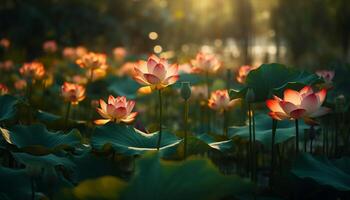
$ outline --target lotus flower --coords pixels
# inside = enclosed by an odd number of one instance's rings
[[[320,77],[322,77],[325,81],[325,82],[329,84],[333,82],[332,81],[335,75],[335,72],[330,70],[319,70],[315,72],[317,73],[316,74]]]
[[[150,86],[152,90],[153,89],[158,89],[158,90],[166,87],[169,85],[173,84],[179,79],[178,70],[178,65],[176,64],[170,65],[166,59],[160,58],[154,55],[151,55],[147,61],[140,61],[134,66],[135,74],[133,77],[137,82],[143,85]]]
[[[35,62],[27,63],[25,63],[19,70],[20,74],[25,77],[28,78],[38,79],[42,79],[44,77],[45,73],[45,69],[42,63],[33,61]]]
[[[14,68],[14,64],[12,60],[5,60],[4,62],[0,62],[0,70],[7,71],[9,71],[13,69]]]
[[[217,90],[213,92],[212,92],[209,100],[208,105],[210,108],[221,112],[224,111],[230,110],[232,107],[238,103],[238,99],[232,100],[231,101],[227,90]]]
[[[64,83],[61,88],[61,93],[63,97],[66,102],[70,102],[73,104],[77,104],[81,101],[85,99],[85,88],[82,86],[77,84],[65,82]]]
[[[53,53],[57,51],[57,45],[56,41],[52,40],[49,40],[43,43],[43,50],[48,53]]]
[[[132,112],[133,109],[135,105],[135,101],[127,101],[126,97],[125,96],[119,97],[114,98],[111,94],[108,99],[108,104],[104,101],[101,98],[99,102],[100,104],[100,108],[97,108],[97,112],[105,119],[94,120],[96,124],[101,125],[111,121],[114,122],[119,123],[123,122],[124,123],[130,123],[134,121],[136,116],[138,113],[136,112]]]
[[[124,60],[125,56],[126,58],[127,53],[126,49],[122,47],[117,47],[113,49],[113,53],[115,60],[120,61]]]
[[[3,84],[0,83],[0,95],[3,95],[8,94],[9,91],[7,86]]]
[[[106,56],[105,54],[100,54],[91,52],[89,53],[84,55],[79,59],[75,62],[82,68],[89,69],[89,70],[102,69],[107,69]]]
[[[318,117],[326,114],[330,112],[330,108],[322,107],[322,105],[326,97],[327,90],[323,89],[316,93],[313,90],[310,86],[306,86],[299,91],[288,89],[284,90],[284,96],[283,100],[276,96],[266,101],[267,107],[272,111],[268,114],[274,119],[279,120],[290,119],[290,120],[303,118],[307,122],[312,122],[312,118]]]
[[[210,54],[201,52],[199,52],[194,60],[191,61],[191,63],[193,67],[193,69],[192,69],[194,73],[201,73],[203,72],[214,73],[221,67],[221,63],[214,54]]]
[[[20,79],[14,82],[14,87],[18,90],[22,90],[26,88],[27,84],[27,83],[24,79]]]
[[[245,83],[246,78],[250,71],[254,70],[255,69],[257,68],[255,67],[254,67],[247,65],[243,65],[245,66],[241,66],[238,71],[238,73],[236,77],[236,79],[238,82],[243,84],[244,83]]]
[[[0,46],[1,46],[6,49],[8,49],[9,48],[11,43],[9,39],[5,38],[2,38],[0,41]]]
[[[117,69],[115,73],[116,73],[117,76],[125,76],[127,75],[133,77],[135,73],[134,66],[138,63],[134,62],[128,62],[124,63],[121,67]]]

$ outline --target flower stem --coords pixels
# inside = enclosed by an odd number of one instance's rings
[[[162,133],[162,100],[161,89],[158,90],[159,102],[159,134],[157,146],[157,150],[159,151],[161,143]]]
[[[31,188],[31,199],[34,200],[35,200],[35,181],[33,177],[30,178]]]
[[[186,159],[187,155],[187,143],[188,127],[188,115],[189,109],[188,100],[185,100],[184,105],[184,159]]]
[[[223,122],[223,135],[227,137],[228,137],[227,127],[228,121],[228,116],[227,116],[228,114],[225,109],[223,112],[224,121]]]
[[[210,98],[210,94],[209,79],[209,73],[207,69],[206,74],[206,78],[207,94],[207,102],[208,102]],[[207,122],[207,133],[211,132],[210,131],[210,110],[208,106],[206,106],[206,110]]]
[[[299,151],[299,126],[298,119],[295,119],[295,124],[296,138],[296,143],[295,150],[296,156],[298,155]]]
[[[69,117],[71,106],[71,102],[68,102],[67,105],[66,113],[64,123],[65,130],[66,128],[67,130]]]
[[[252,148],[252,124],[251,109],[251,105],[252,104],[248,103],[248,112],[249,128],[249,145],[248,143],[249,149],[249,164],[250,174],[252,177],[252,160],[253,162],[252,155],[252,151],[253,153]]]
[[[271,150],[271,164],[270,181],[270,187],[272,187],[273,183],[273,178],[275,166],[275,139],[277,124],[277,120],[274,120],[273,118],[272,123],[272,133]]]
[[[254,109],[252,106],[251,111],[252,124],[253,138],[253,149],[252,147],[253,151],[253,180],[255,181],[257,177],[256,168],[257,170],[257,159],[256,142],[255,125],[255,116]]]
[[[90,74],[91,72],[90,77],[90,81],[88,82],[93,82],[94,69],[91,69]]]

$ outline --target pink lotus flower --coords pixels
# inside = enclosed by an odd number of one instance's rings
[[[15,80],[14,87],[18,90],[22,90],[26,88],[27,84],[27,83],[24,79],[20,79],[16,81]]]
[[[137,82],[143,85],[150,86],[152,90],[153,89],[161,89],[166,87],[169,85],[173,84],[179,79],[178,70],[178,65],[176,64],[170,65],[166,59],[160,58],[154,55],[151,55],[146,63],[146,61],[140,61],[134,66],[135,74],[133,77]]]
[[[114,98],[111,94],[108,99],[108,104],[100,98],[100,108],[97,108],[97,111],[104,119],[95,120],[94,122],[99,125],[101,125],[111,121],[113,122],[120,123],[122,122],[127,124],[133,122],[138,113],[136,112],[132,112],[133,109],[135,105],[135,101],[127,101],[126,97],[125,96],[119,97]]]
[[[6,38],[2,38],[0,41],[0,46],[1,46],[6,49],[8,49],[9,48],[11,44],[10,40]]]
[[[43,50],[48,53],[53,53],[57,51],[57,45],[56,41],[52,40],[47,40],[49,41],[45,41],[43,44]]]
[[[239,99],[231,100],[230,99],[229,95],[227,90],[217,90],[213,92],[212,91],[211,96],[208,102],[208,106],[213,109],[221,112],[226,110],[226,111],[231,109],[232,107],[238,103]]]
[[[303,118],[307,122],[312,122],[312,118],[318,117],[326,114],[330,112],[330,108],[322,107],[322,105],[326,97],[327,90],[323,89],[316,93],[315,94],[313,90],[310,86],[306,86],[299,91],[288,89],[284,90],[284,96],[283,100],[276,96],[266,101],[266,106],[272,111],[268,114],[274,119],[279,120],[289,119],[290,120]]]
[[[66,102],[71,102],[71,103],[76,105],[77,104],[81,101],[85,99],[85,88],[82,86],[77,84],[65,82],[64,83],[61,88],[61,93],[63,97]]]
[[[119,76],[127,76],[125,75],[133,77],[135,74],[134,66],[138,63],[135,62],[127,62],[123,64],[120,68],[116,69],[116,75]]]
[[[255,67],[254,67],[247,65],[243,65],[245,66],[241,66],[238,71],[238,73],[236,77],[236,79],[238,82],[243,84],[243,82],[244,84],[247,76],[248,76],[249,72],[257,68]]]
[[[13,69],[14,68],[14,64],[12,60],[5,60],[4,62],[0,62],[0,69],[5,71],[9,71]]]
[[[194,60],[191,61],[191,63],[193,67],[193,69],[192,69],[194,73],[203,73],[201,72],[215,73],[221,67],[221,63],[214,54],[210,54],[201,52],[199,52]]]
[[[105,69],[107,68],[106,55],[104,54],[100,54],[91,52],[87,54],[86,54],[76,61],[77,64],[82,68],[88,69],[90,70],[101,69]]]
[[[117,47],[113,49],[113,53],[115,60],[120,61],[124,60],[124,58],[125,58],[127,54],[127,50],[123,47]]]
[[[330,83],[332,83],[332,81],[335,75],[335,72],[330,70],[317,70],[316,73],[317,75],[325,80],[325,82],[329,84]]]
[[[45,74],[45,69],[42,63],[34,61],[34,62],[29,63],[25,63],[19,70],[20,74],[25,77],[28,78],[32,78],[38,80],[43,78]]]
[[[9,91],[7,86],[3,84],[0,83],[0,95],[3,95],[8,94]]]

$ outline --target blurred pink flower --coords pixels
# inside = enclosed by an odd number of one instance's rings
[[[66,102],[70,102],[73,104],[77,104],[81,101],[85,99],[85,88],[81,85],[76,84],[72,83],[64,82],[64,83],[61,87],[61,92],[62,96]]]
[[[239,99],[230,100],[229,93],[228,95],[228,90],[224,89],[226,90],[217,90],[211,93],[211,96],[208,102],[208,105],[211,109],[216,110],[221,112],[229,110],[239,102]]]
[[[117,47],[113,49],[113,53],[114,57],[115,60],[120,61],[124,60],[124,58],[125,58],[127,54],[127,50],[123,47]]]
[[[0,62],[0,69],[4,71],[9,71],[13,69],[14,67],[13,61],[11,60],[5,60],[4,62]]]
[[[0,95],[3,95],[8,94],[9,90],[7,86],[3,84],[0,83]]]
[[[24,79],[20,79],[16,81],[15,80],[14,87],[18,90],[22,90],[26,88],[27,84],[27,83]]]
[[[184,64],[180,64],[179,67],[179,71],[180,75],[182,73],[188,74],[193,72],[192,66],[188,63],[182,63]]]
[[[133,77],[135,73],[134,68],[134,66],[138,63],[136,62],[127,62],[125,63],[121,66],[121,67],[116,70],[116,75],[121,76],[128,76]]]
[[[79,75],[74,75],[70,80],[75,83],[78,84],[83,85],[87,84],[88,80],[86,77]]]
[[[191,60],[191,63],[193,67],[192,71],[195,73],[213,73],[217,72],[220,68],[221,67],[221,63],[216,56],[217,55],[200,52],[199,52],[194,60]]]
[[[267,100],[266,103],[267,107],[272,111],[268,114],[274,119],[279,120],[289,119],[290,120],[303,118],[307,122],[313,122],[312,118],[318,117],[326,114],[330,112],[330,108],[322,107],[322,105],[326,97],[327,91],[325,88],[316,93],[313,90],[310,86],[306,86],[299,91],[288,89],[284,90],[284,96],[283,100],[276,96],[272,99]]]
[[[335,75],[335,72],[330,70],[317,70],[316,73],[319,77],[323,78],[326,83],[332,83],[332,81]]]
[[[100,108],[97,108],[97,111],[104,119],[95,120],[95,124],[101,125],[111,121],[113,122],[120,123],[122,122],[127,124],[133,122],[138,113],[136,112],[132,112],[133,109],[135,105],[135,101],[127,101],[126,97],[124,96],[114,98],[111,94],[108,99],[108,103],[107,104],[104,100],[100,99]]]
[[[240,83],[244,84],[246,79],[246,78],[250,72],[251,71],[257,68],[249,65],[245,65],[240,67],[239,66],[238,72],[236,78],[236,80]]]
[[[166,59],[160,58],[154,55],[153,55],[148,58],[147,62],[145,61],[140,61],[136,64],[134,68],[135,70],[135,74],[133,77],[137,82],[143,85],[150,86],[152,90],[153,89],[161,89],[173,84],[179,79],[178,70],[178,66],[179,65],[175,64],[170,65]]]
[[[106,55],[104,54],[90,52],[90,53],[84,55],[75,62],[82,68],[90,70],[101,69],[105,69],[107,68],[107,64]]]
[[[9,48],[11,44],[10,40],[6,38],[2,38],[0,41],[0,46],[1,46],[6,49],[8,49]]]
[[[35,62],[25,63],[24,63],[22,67],[19,70],[20,73],[23,77],[28,78],[32,78],[38,80],[43,78],[45,74],[45,69],[42,63],[34,61]]]
[[[45,41],[43,44],[43,50],[48,53],[55,53],[57,50],[57,45],[56,41],[52,40],[47,40],[49,41]]]
[[[65,47],[62,52],[62,56],[66,59],[70,60],[74,60],[77,59],[76,52],[75,48],[71,47]]]

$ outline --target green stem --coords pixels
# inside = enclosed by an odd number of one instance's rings
[[[66,113],[65,117],[64,126],[66,130],[68,126],[68,124],[69,117],[71,106],[71,102],[68,102],[67,105]]]
[[[91,72],[90,77],[90,82],[93,82],[94,69],[90,69],[92,70],[89,72]]]
[[[223,132],[224,136],[228,137],[227,127],[228,121],[227,113],[228,114],[225,109],[223,112],[224,121],[223,122]]]
[[[255,181],[257,177],[257,171],[256,173],[257,167],[257,159],[256,142],[255,125],[255,114],[253,106],[251,109],[252,126],[253,136],[253,149],[252,147],[253,151],[253,173],[254,171],[253,176]]]
[[[312,154],[313,144],[313,139],[311,139],[310,142],[310,154]]]
[[[296,135],[296,139],[295,152],[297,156],[299,152],[299,126],[298,119],[295,119],[295,127]]]
[[[252,176],[252,152],[253,154],[252,147],[252,124],[251,109],[251,105],[252,104],[248,103],[248,112],[249,128],[249,145],[248,143],[249,149],[249,167],[250,173]]]
[[[187,155],[187,143],[188,127],[188,115],[189,109],[188,100],[185,100],[184,107],[184,159],[186,159]]]
[[[335,124],[335,134],[334,138],[335,136],[334,141],[334,153],[335,157],[337,157],[338,151],[338,140],[339,126],[338,122],[339,122],[338,118],[338,114],[336,113],[334,114]]]
[[[210,98],[210,94],[209,79],[209,73],[210,72],[206,71],[206,78],[207,94],[207,104],[208,102]],[[208,104],[206,107],[207,124],[207,133],[211,132],[210,131],[210,110],[208,106]]]
[[[275,166],[275,139],[277,124],[277,120],[274,120],[273,118],[272,125],[272,133],[271,150],[271,165],[270,182],[270,187],[272,187],[273,183],[273,178]]]
[[[31,199],[34,200],[35,200],[35,182],[33,177],[30,178],[31,188]]]
[[[162,133],[162,100],[161,89],[158,90],[159,102],[159,134],[157,146],[157,150],[159,151],[161,143]]]

